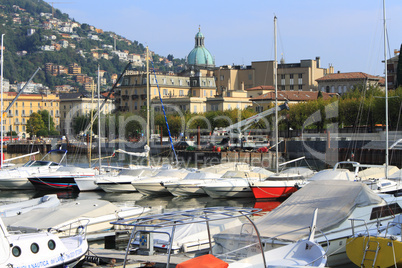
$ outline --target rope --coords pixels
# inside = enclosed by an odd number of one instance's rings
[[[396,268],[397,267],[396,262],[395,250],[393,241],[391,241],[392,245],[393,255],[394,263],[394,267]]]
[[[161,103],[164,116],[168,132],[172,150],[173,151],[176,163],[177,164],[178,164],[178,160],[176,152],[174,148],[174,147],[173,143],[169,126],[167,119],[165,110],[162,99],[159,85],[157,79],[155,70],[153,60],[151,60],[153,72],[154,74],[156,84],[158,89],[159,97]]]

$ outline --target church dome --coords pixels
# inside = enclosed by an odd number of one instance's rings
[[[188,54],[187,61],[187,65],[191,68],[198,68],[196,69],[203,68],[211,68],[215,67],[214,59],[213,59],[212,55],[204,45],[204,35],[199,31],[195,36],[195,46],[193,50]]]

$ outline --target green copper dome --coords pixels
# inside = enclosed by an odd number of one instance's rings
[[[187,60],[187,64],[189,67],[198,68],[211,68],[215,67],[214,59],[213,58],[211,53],[205,48],[204,43],[204,35],[199,31],[195,36],[195,46],[193,50],[188,54]]]

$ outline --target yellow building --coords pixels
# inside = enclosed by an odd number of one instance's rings
[[[60,101],[57,95],[51,94],[46,95],[38,94],[21,94],[3,119],[3,129],[4,133],[11,131],[15,131],[20,138],[28,137],[26,130],[26,124],[29,118],[32,113],[45,110],[49,111],[49,113],[53,120],[56,130],[59,130],[60,123],[59,102]],[[14,92],[5,92],[3,96],[3,100],[4,110],[6,110],[18,93]]]
[[[186,76],[163,74],[157,74],[156,77],[152,73],[149,80],[150,94],[150,103],[155,106],[155,110],[160,110],[160,106],[159,93],[164,103],[172,109],[179,109],[184,112],[198,113],[207,111],[206,104],[207,98],[216,96],[216,89],[214,77],[198,76]],[[137,112],[147,105],[147,88],[146,73],[128,72],[124,78],[122,84],[116,92],[116,107],[121,111]]]
[[[226,90],[243,90],[249,88],[257,87],[263,85],[274,85],[274,61],[255,61],[257,62],[252,62],[250,66],[231,66],[229,65],[218,68],[214,71],[214,74],[217,79],[217,90],[220,93]],[[320,58],[318,56],[313,60],[302,60],[298,63],[286,63],[283,61],[278,64],[277,73],[277,78],[278,90],[290,90],[303,91],[318,90],[318,86],[317,79],[334,72],[334,69],[331,65],[329,69],[321,68]]]

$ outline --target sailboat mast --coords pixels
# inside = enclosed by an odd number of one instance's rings
[[[277,90],[278,90],[277,83],[277,66],[278,68],[277,61],[277,25],[276,27],[277,18],[278,17],[274,16],[274,51],[275,55],[274,66],[274,75],[275,95],[275,140],[276,144],[275,149],[276,149],[275,166],[275,172],[278,173],[279,171],[279,156],[278,158],[279,152],[278,147],[279,141],[278,136],[278,108],[277,110],[278,105]]]
[[[387,42],[386,38],[387,34],[386,21],[386,17],[385,0],[383,0],[383,14],[384,34],[384,49],[385,75],[385,114],[386,136],[386,140],[385,145],[386,143],[385,156],[385,179],[389,178],[388,177],[389,156],[389,143],[388,136],[389,132],[388,121],[388,91],[387,62]]]
[[[0,168],[3,168],[3,138],[4,134],[3,127],[3,115],[4,117],[3,109],[4,111],[3,102],[3,43],[4,35],[6,34],[2,34],[1,37],[1,77],[0,81],[1,85],[0,84],[1,90],[1,127],[1,146],[0,164]]]
[[[98,109],[99,113],[98,120],[98,147],[99,165],[99,174],[101,174],[101,139],[100,139],[101,137],[100,132],[101,134],[101,130],[100,117],[101,119],[100,112],[101,112],[100,109],[100,67],[98,64]]]
[[[147,118],[146,135],[147,145],[148,149],[150,149],[149,144],[150,146],[150,97],[149,78],[149,49],[147,45],[146,50],[146,58],[147,56],[146,65],[146,70],[147,88]],[[150,165],[150,150],[147,156],[147,160],[148,166]]]

